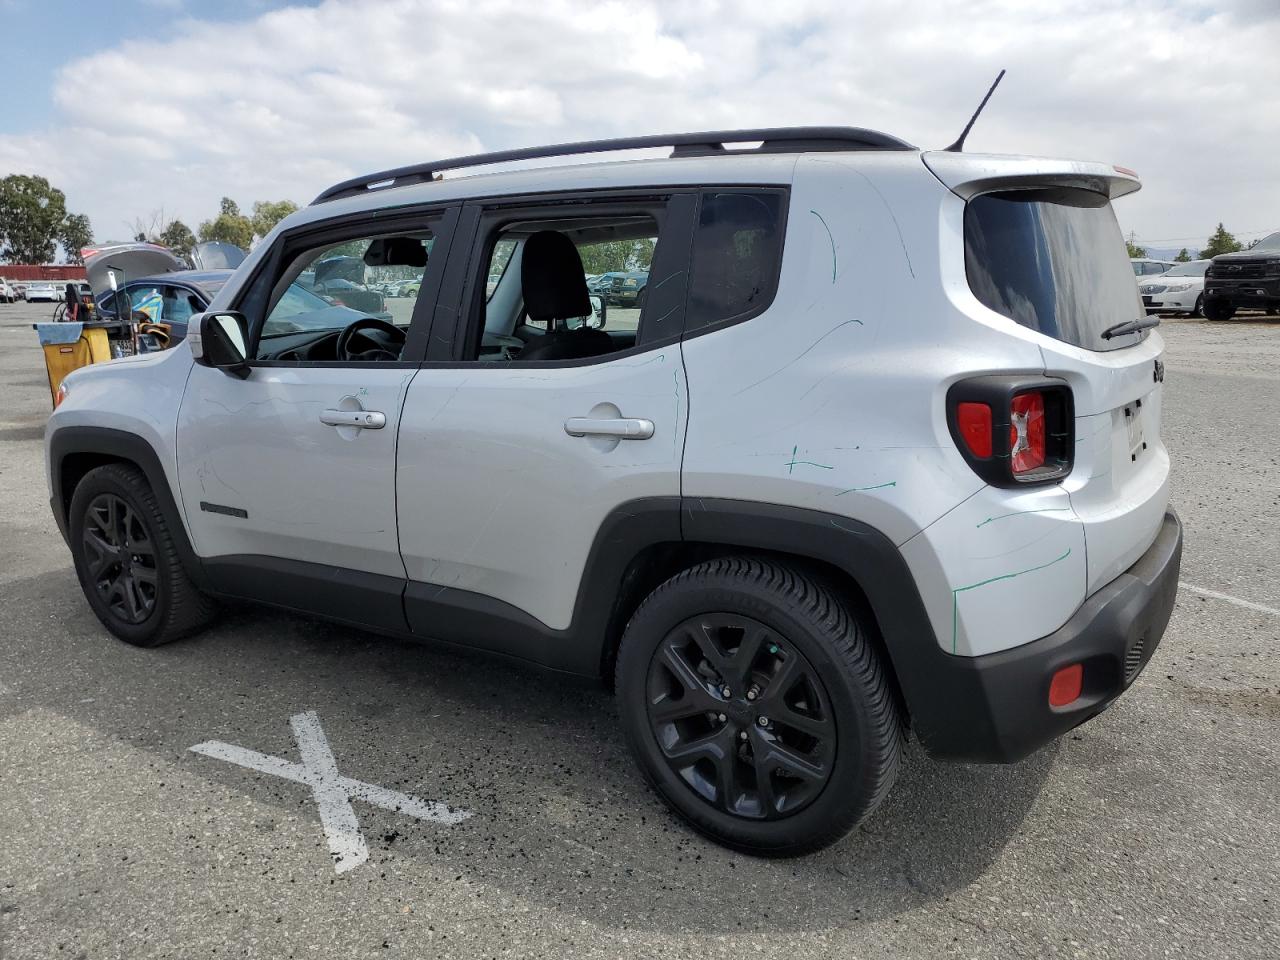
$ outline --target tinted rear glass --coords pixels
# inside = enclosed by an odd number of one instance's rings
[[[775,190],[706,191],[703,195],[692,255],[692,280],[689,295],[688,329],[732,319],[744,319],[762,311],[773,298],[779,270],[782,240],[783,194]]]
[[[1100,334],[1110,326],[1145,316],[1121,232],[1106,196],[1081,189],[1057,188],[1049,190],[1014,191],[982,195],[968,202],[965,218],[965,251],[968,280],[973,293],[984,305],[1024,326],[1073,345],[1096,351],[1120,349],[1142,341],[1143,333],[1104,340]]]

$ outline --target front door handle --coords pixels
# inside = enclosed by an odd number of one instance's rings
[[[603,418],[576,417],[567,419],[564,423],[564,428],[567,434],[577,437],[588,436],[600,436],[624,439],[650,439],[654,433],[654,425],[651,420],[636,418]]]
[[[360,429],[382,429],[386,424],[385,414],[376,411],[328,409],[321,412],[319,419],[324,424],[337,427],[354,427]]]

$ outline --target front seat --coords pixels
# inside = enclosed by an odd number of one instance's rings
[[[576,247],[568,237],[559,231],[548,230],[535,233],[525,241],[521,265],[521,280],[526,312],[531,321],[547,323],[547,334],[522,349],[517,360],[559,360],[589,358],[616,350],[613,339],[602,330],[585,326],[572,329],[556,325],[566,320],[591,316],[592,312],[581,259]]]

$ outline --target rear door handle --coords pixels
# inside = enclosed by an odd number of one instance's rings
[[[386,424],[386,417],[382,412],[358,410],[353,411],[334,409],[328,409],[321,412],[319,419],[324,424],[337,427],[354,427],[360,429],[382,429]]]
[[[636,418],[601,418],[576,417],[567,419],[564,423],[565,432],[571,436],[579,437],[586,436],[601,436],[625,439],[650,439],[654,433],[654,425],[651,420]]]

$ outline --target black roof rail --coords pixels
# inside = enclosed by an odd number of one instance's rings
[[[431,181],[440,171],[532,159],[671,146],[673,157],[763,153],[874,150],[914,150],[914,146],[888,134],[856,127],[784,127],[685,133],[575,142],[556,145],[516,149],[445,159],[395,168],[343,181],[323,191],[311,204],[316,204],[369,191]],[[725,144],[744,143],[760,141],[760,147],[727,150]]]

